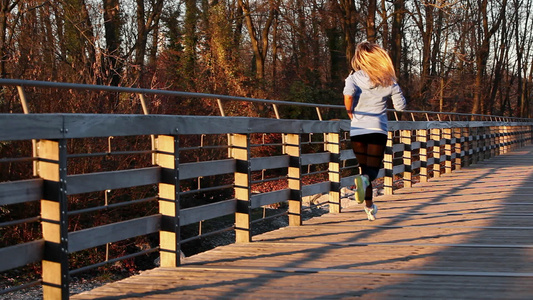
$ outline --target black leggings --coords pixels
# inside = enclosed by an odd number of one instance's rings
[[[387,141],[387,135],[378,133],[351,136],[352,148],[360,166],[362,175],[367,175],[371,182],[377,178],[384,156],[385,149]],[[372,200],[372,184],[366,189],[365,200]]]

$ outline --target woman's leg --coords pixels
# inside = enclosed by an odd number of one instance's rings
[[[361,174],[367,176],[369,183],[365,191],[365,203],[367,207],[372,207],[373,201],[373,192],[372,181],[376,179],[383,160],[387,140],[387,136],[383,134],[367,134],[369,135],[353,136],[352,139],[352,147],[361,169]]]
[[[365,203],[367,207],[371,207],[373,203],[373,190],[372,181],[376,179],[378,175],[384,157],[384,153],[386,144],[386,135],[383,143],[379,143],[383,141],[376,140],[377,144],[372,143],[368,145],[367,150],[367,159],[364,174],[368,176],[370,184],[367,188],[365,192]]]

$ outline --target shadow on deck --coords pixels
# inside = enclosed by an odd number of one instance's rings
[[[373,222],[367,221],[360,207],[355,204],[339,214],[327,214],[307,221],[301,227],[288,227],[254,237],[254,243],[223,246],[185,259],[184,264],[178,268],[159,268],[70,297],[74,299],[103,299],[242,298],[265,299],[280,298],[317,299],[332,298],[395,299],[403,297],[430,299],[526,299],[533,296],[533,147],[529,146],[417,185],[412,188],[398,190],[394,196],[381,196],[375,199],[379,208],[378,219]]]

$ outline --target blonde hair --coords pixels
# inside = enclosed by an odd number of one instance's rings
[[[375,44],[370,42],[362,42],[357,45],[355,53],[351,61],[352,68],[356,71],[361,70],[365,72],[369,77],[370,81],[376,86],[384,86],[384,87],[393,85],[397,80],[393,64],[391,59],[387,52],[382,48]]]

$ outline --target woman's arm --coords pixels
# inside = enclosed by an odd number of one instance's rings
[[[353,117],[353,97],[349,95],[344,95],[344,102],[347,113],[350,119],[350,121]]]
[[[395,84],[392,88],[392,92],[391,96],[394,109],[398,111],[402,111],[405,110],[407,104],[402,92],[401,89],[398,84]]]

